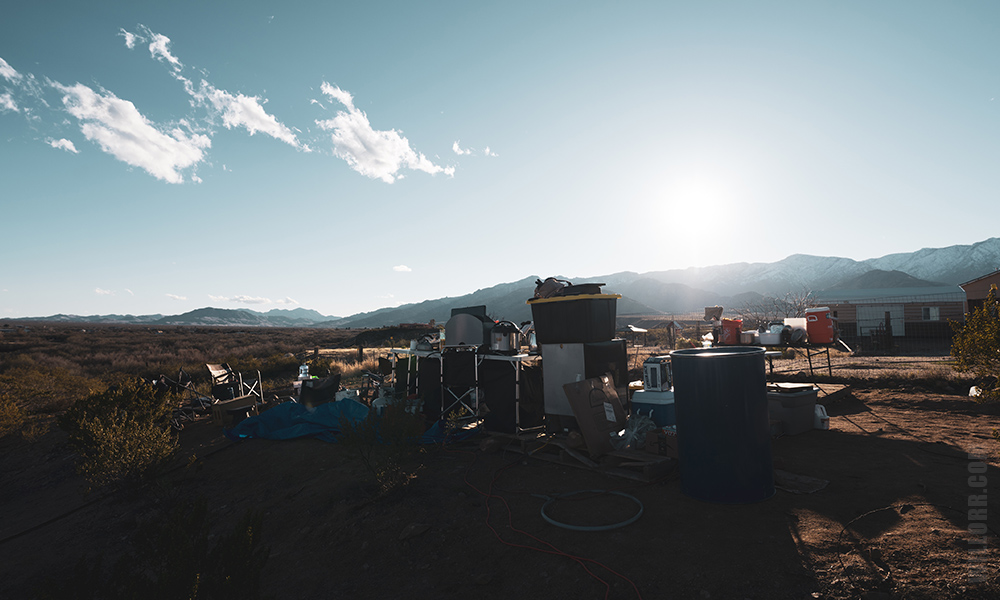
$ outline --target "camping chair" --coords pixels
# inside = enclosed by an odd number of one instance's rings
[[[262,385],[260,371],[257,371],[257,380],[244,379],[241,373],[233,370],[228,364],[206,364],[212,379],[212,396],[218,401],[230,400],[235,398],[247,396],[255,396],[262,400]]]
[[[306,380],[302,382],[299,395],[298,402],[308,408],[314,408],[314,407],[334,400],[336,395],[340,388],[341,373],[337,373],[322,380]]]
[[[442,387],[441,398],[442,408],[441,415],[445,418],[454,411],[463,411],[467,413],[462,418],[475,418],[478,414],[479,407],[478,402],[480,394],[478,387],[478,354],[476,348],[450,348],[443,352],[441,358],[441,375]]]

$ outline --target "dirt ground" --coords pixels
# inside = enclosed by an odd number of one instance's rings
[[[822,400],[831,416],[831,428],[771,440],[775,468],[829,482],[820,492],[795,494],[779,489],[772,498],[748,506],[705,503],[682,495],[679,468],[661,480],[645,483],[542,460],[502,448],[483,451],[478,440],[444,448],[432,447],[415,457],[415,476],[404,488],[380,496],[372,478],[346,446],[313,440],[228,442],[208,420],[190,425],[181,433],[181,465],[150,493],[87,494],[62,433],[55,429],[34,443],[0,442],[0,598],[32,598],[43,581],[69,576],[81,556],[116,557],[133,542],[137,525],[185,499],[204,498],[211,522],[222,531],[251,509],[263,514],[263,542],[271,551],[261,577],[265,592],[273,598],[431,599],[458,598],[693,598],[697,599],[1000,598],[998,532],[1000,525],[998,445],[991,432],[1000,426],[1000,407],[976,404],[967,397],[904,386],[866,387],[857,383]],[[541,515],[547,496],[583,490],[611,490],[628,495],[587,493],[552,502],[546,512],[555,521],[577,525],[608,525],[631,519],[641,502],[642,515],[631,524],[605,531],[580,531],[553,525]],[[970,507],[970,496],[988,496],[987,507]],[[984,516],[990,532],[985,537],[977,532]]]

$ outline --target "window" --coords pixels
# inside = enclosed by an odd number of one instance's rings
[[[922,319],[925,321],[936,321],[940,320],[940,307],[922,307]]]

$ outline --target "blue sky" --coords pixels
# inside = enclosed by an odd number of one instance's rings
[[[308,308],[339,316],[433,298],[453,296],[532,275],[576,278],[740,262],[772,262],[796,253],[864,259],[929,247],[969,244],[997,235],[1000,146],[1000,4],[992,2],[428,2],[183,2],[20,3],[4,8],[0,31],[0,317],[56,314],[176,314],[201,307]]]

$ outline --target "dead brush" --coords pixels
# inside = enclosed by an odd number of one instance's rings
[[[358,361],[347,357],[341,358],[334,358],[329,361],[329,367],[330,374],[340,373],[342,382],[352,382],[359,381],[365,371],[377,371],[379,364],[378,355],[366,356],[363,361]]]
[[[411,460],[420,450],[418,442],[424,430],[423,418],[406,412],[406,400],[394,400],[379,411],[372,409],[362,421],[352,423],[346,417],[342,417],[340,423],[341,434],[339,441],[350,452],[356,455],[378,484],[380,494],[384,495],[403,487],[414,477],[414,469],[409,468]]]

